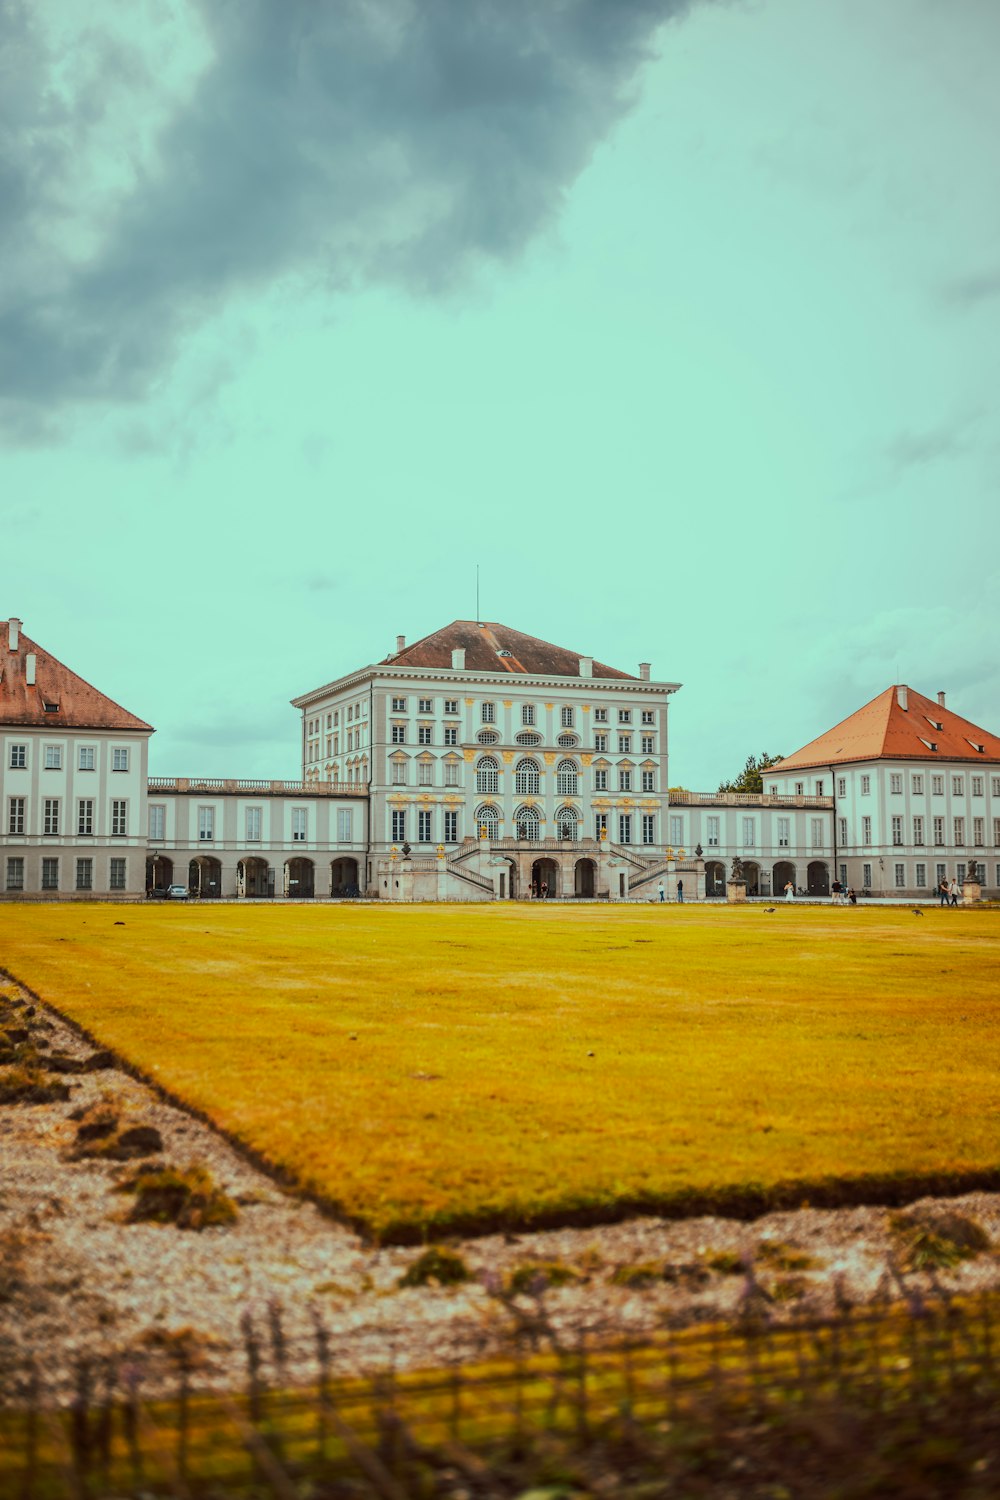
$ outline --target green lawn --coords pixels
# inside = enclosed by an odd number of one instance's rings
[[[772,1202],[859,1195],[864,1179],[1000,1176],[1000,917],[992,912],[891,909],[643,907],[210,907],[0,906],[0,960],[6,969],[294,1179],[376,1234],[396,1238],[458,1228],[612,1215],[626,1206],[679,1210],[714,1203],[737,1208],[758,1190]]]

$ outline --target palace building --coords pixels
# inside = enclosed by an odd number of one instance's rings
[[[1000,740],[909,688],[897,686],[768,771],[761,794],[729,794],[668,790],[668,708],[680,684],[654,678],[647,662],[633,674],[495,622],[455,621],[409,646],[400,635],[393,653],[294,698],[301,720],[301,777],[299,781],[147,776],[150,725],[107,698],[24,635],[19,619],[0,624],[2,896],[7,899],[121,898],[182,884],[193,896],[247,899],[323,899],[366,896],[395,901],[554,898],[657,899],[661,882],[672,899],[681,881],[686,900],[724,898],[731,861],[738,855],[750,895],[778,895],[789,881],[802,895],[827,896],[835,879],[877,896],[928,897],[942,878],[962,880],[974,862],[987,895],[1000,891]]]

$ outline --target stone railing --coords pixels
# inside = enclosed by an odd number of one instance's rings
[[[166,793],[181,794],[185,793],[266,796],[326,797],[346,795],[367,796],[367,785],[344,782],[319,781],[311,782],[256,779],[161,777],[149,777],[148,792],[160,794]]]
[[[832,809],[835,801],[832,797],[809,795],[741,793],[700,793],[674,788],[668,795],[669,806],[741,806],[764,807],[800,807],[820,809]]]

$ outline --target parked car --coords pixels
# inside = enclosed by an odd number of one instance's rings
[[[166,899],[177,899],[184,900],[188,898],[189,894],[188,888],[181,884],[174,884],[167,888],[165,894]]]

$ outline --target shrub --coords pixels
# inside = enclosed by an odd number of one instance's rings
[[[0,1076],[0,1104],[40,1104],[66,1100],[70,1097],[70,1087],[60,1080],[50,1080],[35,1062],[27,1061],[10,1067]]]
[[[897,1242],[902,1271],[914,1271],[948,1268],[969,1259],[990,1248],[992,1242],[984,1229],[973,1219],[958,1212],[947,1210],[923,1214],[902,1212],[890,1216],[890,1228]]]
[[[216,1186],[208,1170],[197,1164],[184,1169],[166,1167],[142,1171],[121,1185],[121,1191],[134,1194],[135,1201],[128,1216],[128,1222],[154,1222],[175,1225],[180,1228],[199,1230],[207,1227],[230,1224],[238,1218],[239,1211],[234,1201]]]
[[[431,1285],[444,1286],[459,1284],[469,1279],[468,1269],[461,1255],[446,1248],[432,1246],[423,1252],[413,1263],[399,1280],[398,1285],[405,1288],[420,1287]]]
[[[623,1287],[637,1289],[647,1287],[662,1279],[664,1268],[657,1262],[643,1262],[632,1265],[627,1265],[616,1268],[611,1277],[612,1284]]]
[[[584,1279],[582,1273],[576,1268],[562,1261],[551,1260],[549,1261],[528,1261],[517,1267],[509,1274],[507,1288],[511,1294],[531,1293],[576,1282]]]
[[[704,1263],[709,1270],[725,1276],[738,1275],[742,1274],[745,1269],[743,1259],[740,1254],[730,1251],[718,1251],[707,1253]]]
[[[755,1258],[770,1269],[789,1272],[796,1272],[816,1269],[819,1264],[815,1258],[807,1253],[796,1249],[780,1241],[761,1240],[758,1244]]]

